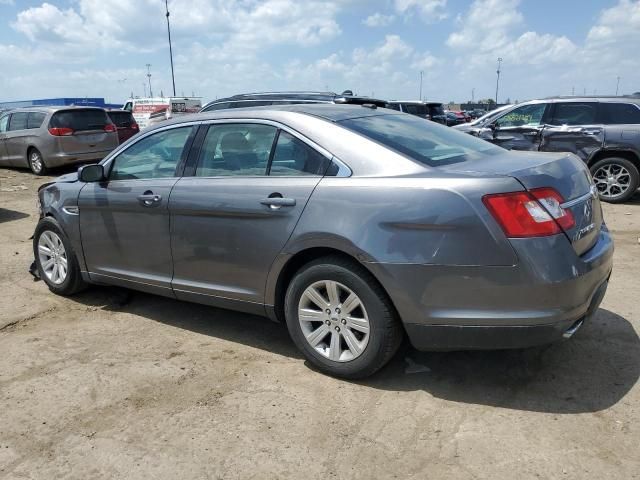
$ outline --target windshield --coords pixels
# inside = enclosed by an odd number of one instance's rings
[[[348,119],[337,123],[412,159],[429,166],[437,166],[473,160],[502,153],[502,149],[482,140],[474,137],[414,116],[406,115],[389,114],[383,115]]]

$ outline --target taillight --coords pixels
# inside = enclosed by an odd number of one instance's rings
[[[68,136],[73,135],[74,131],[73,129],[64,127],[53,127],[48,129],[49,133],[54,136]]]
[[[540,188],[525,192],[516,192],[487,195],[483,197],[483,202],[490,212],[498,222],[508,237],[513,238],[522,238],[554,235],[571,228],[575,225],[575,220],[570,211],[565,210],[560,206],[563,200],[559,193],[551,188]]]
[[[138,131],[139,129],[139,128],[138,124],[134,122],[135,123],[132,123],[130,127],[133,131],[134,130]]]
[[[116,126],[114,124],[110,123],[111,124],[106,124],[104,128],[104,131],[109,133],[116,132],[117,130]]]

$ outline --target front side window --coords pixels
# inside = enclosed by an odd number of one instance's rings
[[[110,180],[144,179],[174,177],[176,173],[176,168],[182,157],[188,139],[194,127],[188,126],[162,131],[143,138],[118,155],[115,159],[109,176]]]
[[[538,104],[525,105],[514,109],[505,115],[497,119],[496,125],[501,128],[510,127],[533,126],[537,126],[541,124],[547,104],[542,103]]]
[[[4,115],[6,116],[0,117],[0,133],[8,131],[9,115]]]
[[[495,146],[490,143],[467,134],[434,123],[412,115],[385,114],[374,116],[355,118],[337,122],[338,124],[363,136],[379,143],[386,147],[428,166],[436,166],[462,162],[486,157],[503,153],[503,149]]]
[[[46,114],[41,112],[32,112],[28,114],[27,123],[27,129],[35,129],[40,128],[45,118]]]
[[[11,115],[11,118],[9,126],[10,131],[22,130],[27,128],[27,123],[28,113],[24,112],[19,112]]]
[[[201,149],[195,176],[211,177],[220,176],[257,176],[266,175],[268,163],[277,131],[275,127],[267,125],[239,123],[235,124],[218,124],[210,126]]]
[[[640,108],[638,105],[625,103],[601,103],[600,106],[603,116],[603,123],[608,124],[640,124]]]
[[[284,131],[281,131],[278,138],[271,165],[269,171],[269,175],[274,176],[286,176],[315,175],[322,176],[325,172],[330,162],[327,158],[294,136]]]
[[[570,126],[595,124],[597,121],[597,103],[568,102],[564,103],[557,103],[554,110],[553,117],[550,122],[550,124],[559,126],[564,125]]]

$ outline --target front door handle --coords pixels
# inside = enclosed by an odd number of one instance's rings
[[[161,195],[157,195],[150,191],[146,191],[145,193],[137,197],[138,201],[145,207],[153,207],[159,205],[162,199]]]
[[[534,136],[538,136],[539,134],[539,132],[537,131],[531,131],[527,132],[523,132],[522,135],[525,136],[533,137]]]
[[[296,205],[296,200],[293,198],[274,197],[270,197],[262,200],[259,202],[263,205],[269,206],[272,209],[278,209],[284,206],[291,207]]]

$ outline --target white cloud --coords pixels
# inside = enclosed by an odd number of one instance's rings
[[[446,10],[447,4],[447,0],[394,0],[395,9],[399,14],[403,14],[409,16],[415,12],[418,13],[425,22],[431,23],[443,20],[447,18],[448,14]]]
[[[371,15],[364,19],[362,23],[369,27],[382,27],[387,26],[392,23],[395,18],[393,15],[384,15],[378,12]]]

